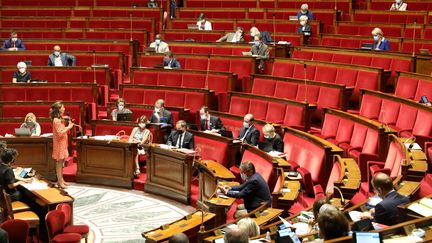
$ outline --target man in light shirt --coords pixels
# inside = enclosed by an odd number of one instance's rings
[[[48,66],[76,66],[76,58],[72,55],[68,55],[67,53],[61,52],[61,50],[60,46],[56,45],[55,47],[54,45],[54,51],[53,53],[49,55],[48,62]]]
[[[152,48],[154,48],[156,53],[164,53],[169,51],[169,47],[167,43],[163,41],[160,34],[157,34],[155,37],[155,41],[151,43],[149,47]]]
[[[229,33],[217,40],[216,42],[232,42],[230,43],[244,42],[244,32],[242,27],[237,27],[236,32],[232,33]]]

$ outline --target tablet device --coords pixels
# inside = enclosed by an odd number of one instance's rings
[[[224,243],[224,237],[220,237],[222,238],[217,238],[213,240],[213,243]]]
[[[363,219],[356,222],[352,225],[352,230],[355,231],[367,231],[374,230],[371,219]]]
[[[381,243],[383,242],[382,235],[378,232],[354,232],[353,234],[353,238],[355,243]]]

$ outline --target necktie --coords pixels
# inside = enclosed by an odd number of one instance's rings
[[[209,120],[207,118],[206,121],[206,130],[210,130]]]
[[[249,129],[250,128],[247,128],[245,133],[243,137],[241,139],[243,142],[245,138],[248,133]]]
[[[15,42],[13,40],[12,44],[12,48],[15,48]]]
[[[159,44],[157,44],[156,47],[156,52],[159,52]]]

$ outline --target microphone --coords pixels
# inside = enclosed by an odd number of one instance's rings
[[[413,20],[414,21],[414,25],[413,36],[413,45],[412,56],[415,56],[415,39],[416,27],[416,23],[417,19],[415,16]]]
[[[308,96],[307,81],[306,74],[307,76],[307,65],[304,61],[303,63],[304,71],[304,80],[305,94],[305,98],[304,100],[306,104],[308,101]]]
[[[65,122],[65,126],[69,126],[69,124],[71,120],[70,114],[71,113],[67,112],[65,117],[63,118]]]
[[[333,186],[334,189],[339,192],[341,198],[341,202],[342,206],[345,204],[345,200],[342,192],[340,188],[336,186]]]
[[[273,26],[274,38],[273,42],[274,40],[274,47],[276,44],[276,39],[275,41],[276,37],[276,31],[275,18],[275,14],[273,11]]]
[[[133,25],[132,12],[129,12],[130,22],[130,41],[133,41],[132,30],[133,32]]]
[[[208,89],[208,78],[209,74],[210,62],[210,54],[208,54],[207,63],[206,75],[205,80],[205,89]]]
[[[95,85],[97,83],[96,72],[96,50],[93,50],[93,75]]]

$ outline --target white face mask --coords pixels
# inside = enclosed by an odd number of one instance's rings
[[[403,1],[401,0],[396,0],[395,2],[398,4],[399,4]]]
[[[57,56],[61,55],[60,54],[60,51],[54,51],[54,55]]]
[[[249,128],[249,123],[245,122],[243,122],[243,127],[248,128]]]
[[[255,33],[252,33],[250,34],[252,38],[253,37],[255,36]]]
[[[156,39],[155,42],[158,46],[161,42],[161,40],[160,39]]]
[[[379,36],[375,35],[376,36],[373,36],[374,41],[378,41],[379,40]]]
[[[300,25],[303,26],[305,26],[306,22],[307,21],[300,21]]]
[[[146,127],[146,124],[144,123],[140,123],[139,126],[142,130],[143,129]]]
[[[16,42],[18,39],[19,38],[11,38],[12,42]]]
[[[27,68],[19,68],[19,72],[21,73],[25,73],[26,69]]]
[[[124,109],[124,105],[120,104],[118,106],[118,110],[123,110]]]
[[[206,115],[204,114],[205,115],[200,115],[200,117],[203,121],[204,120],[206,119]]]
[[[154,110],[157,114],[160,110],[160,108],[155,108]]]
[[[240,173],[240,174],[242,181],[246,181],[247,179],[247,175],[243,173]]]
[[[254,44],[257,48],[260,44],[260,42],[258,41],[254,41]]]
[[[265,140],[266,139],[270,139],[270,135],[264,135]]]

